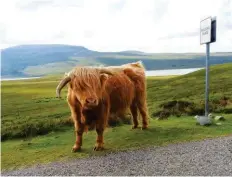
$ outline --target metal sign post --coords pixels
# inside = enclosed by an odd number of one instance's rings
[[[209,62],[210,54],[209,56],[210,52],[210,45],[208,42],[206,45],[206,81],[205,85],[206,83],[205,90],[205,116],[208,116],[209,110],[209,104],[208,106],[209,98]]]
[[[205,78],[206,76],[205,85],[205,117],[208,117],[209,111],[209,67],[210,49],[210,43],[215,42],[216,40],[216,19],[215,17],[213,18],[209,17],[201,21],[200,26],[200,43],[202,44],[206,44],[206,71]]]

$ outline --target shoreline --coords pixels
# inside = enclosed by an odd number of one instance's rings
[[[17,77],[13,78],[1,78],[0,80],[3,81],[9,81],[18,80],[22,80],[35,79],[42,78],[40,77]]]
[[[150,70],[146,71],[146,76],[173,76],[182,75],[197,71],[202,69],[204,68],[188,68],[186,69],[173,69],[157,70]],[[3,78],[5,77],[1,78],[1,81],[9,81],[20,80],[37,79],[42,77],[26,77],[10,78]]]
[[[167,76],[182,75],[191,73],[199,70],[203,69],[205,68],[189,68],[185,69],[173,69],[157,70],[151,70],[146,71],[146,76]]]

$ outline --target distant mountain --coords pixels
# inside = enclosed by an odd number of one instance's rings
[[[71,56],[83,57],[96,55],[97,52],[91,51],[84,47],[79,46],[59,45],[22,45],[18,46],[12,47],[2,50],[1,56],[2,54],[2,75],[23,75],[22,70],[29,66],[41,65],[49,63],[64,61],[69,60],[67,59]]]
[[[81,46],[63,45],[55,44],[47,45],[22,45],[8,48],[1,50],[1,63],[2,77],[11,77],[34,76],[40,76],[48,74],[62,73],[67,71],[73,67],[77,65],[118,65],[130,62],[134,62],[140,60],[142,60],[147,70],[168,69],[189,68],[204,67],[205,63],[204,61],[205,57],[204,54],[188,53],[183,54],[159,53],[146,53],[138,51],[128,50],[130,51],[112,52],[101,52],[93,51]],[[210,60],[211,64],[219,64],[223,63],[232,62],[232,53],[228,52],[224,53],[219,53],[211,54],[211,58]]]

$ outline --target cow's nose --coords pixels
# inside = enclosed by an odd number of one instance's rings
[[[86,101],[87,104],[96,104],[97,102],[98,101],[94,98],[87,98]]]

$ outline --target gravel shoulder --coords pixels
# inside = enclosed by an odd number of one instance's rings
[[[211,175],[218,176],[232,176],[232,136],[213,139],[208,139],[203,141],[186,143],[174,144],[164,147],[155,147],[143,149],[124,152],[113,153],[103,156],[94,156],[89,158],[72,160],[64,162],[55,162],[45,165],[39,165],[29,168],[12,171],[4,172],[0,175],[4,176],[8,175],[13,176],[13,175],[22,176],[51,176],[49,175],[58,176],[67,176],[71,175],[92,176],[90,175],[98,176],[102,175],[107,176],[113,176],[138,175],[142,176],[155,175],[170,175],[175,176],[179,175],[184,176],[186,175],[191,176],[207,176]]]

